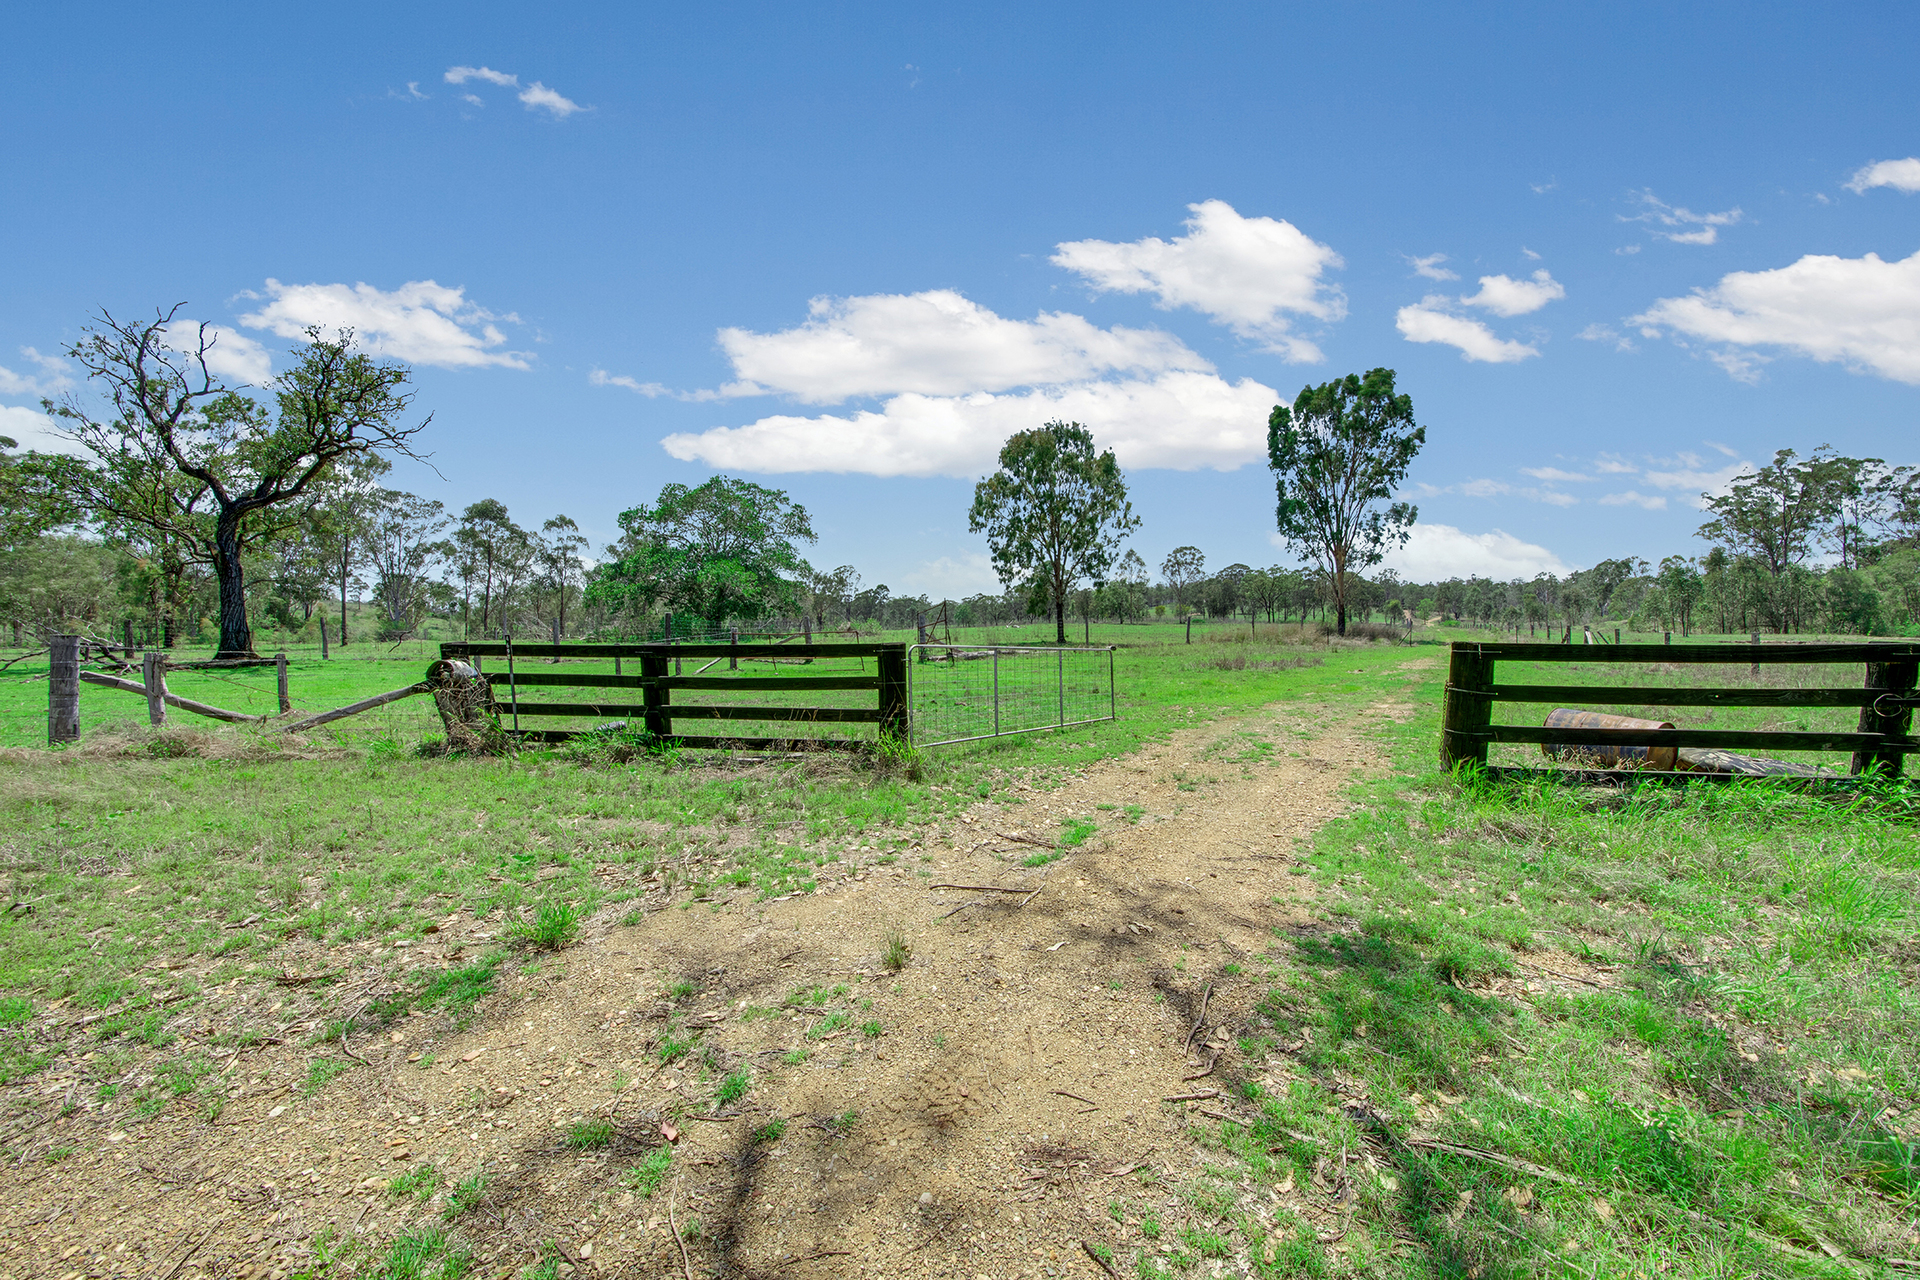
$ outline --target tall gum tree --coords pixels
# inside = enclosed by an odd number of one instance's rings
[[[994,567],[1004,585],[1044,590],[1055,616],[1057,643],[1066,644],[1065,621],[1069,595],[1082,579],[1103,577],[1115,560],[1125,536],[1140,524],[1128,501],[1124,477],[1111,450],[1096,454],[1090,430],[1078,423],[1054,421],[1008,438],[999,455],[999,471],[978,483],[970,514],[970,531],[987,534]]]
[[[83,453],[66,472],[77,504],[93,519],[175,535],[216,573],[219,605],[219,658],[255,657],[247,612],[243,558],[250,545],[281,535],[304,518],[314,490],[333,470],[373,454],[419,457],[410,443],[431,418],[410,426],[400,423],[409,410],[409,368],[356,351],[351,329],[328,336],[318,327],[309,329],[290,369],[273,380],[271,407],[225,383],[208,366],[217,336],[206,324],[186,338],[170,333],[178,306],[145,323],[121,322],[105,312],[67,352],[103,391],[113,413],[97,418],[76,395],[44,405]]]
[[[1415,423],[1410,395],[1396,394],[1393,369],[1379,368],[1302,390],[1292,407],[1275,406],[1269,420],[1269,465],[1276,478],[1278,531],[1290,547],[1325,570],[1335,609],[1338,635],[1346,635],[1349,598],[1355,575],[1380,562],[1387,551],[1406,544],[1418,510],[1405,502],[1390,502],[1425,440],[1425,429]]]

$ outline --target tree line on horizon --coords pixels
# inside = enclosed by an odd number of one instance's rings
[[[1531,633],[1616,618],[1642,630],[1895,632],[1920,621],[1920,483],[1914,468],[1840,456],[1824,445],[1805,459],[1788,450],[1720,495],[1705,495],[1707,555],[1609,560],[1563,578],[1412,583],[1375,567],[1406,538],[1418,511],[1395,496],[1425,436],[1388,369],[1308,387],[1269,418],[1269,464],[1276,478],[1276,528],[1306,567],[1229,565],[1209,572],[1199,547],[1176,547],[1153,571],[1125,541],[1137,528],[1120,467],[1080,423],[1050,422],[1011,437],[974,494],[969,526],[986,536],[1003,590],[943,601],[866,585],[854,565],[818,570],[800,552],[815,539],[809,514],[784,492],[728,476],[664,486],[657,498],[619,513],[620,537],[597,556],[567,514],[522,525],[494,498],[458,509],[384,484],[394,458],[410,458],[431,417],[412,417],[409,369],[356,350],[352,334],[311,332],[264,397],[225,385],[208,366],[215,335],[174,333],[169,312],[145,323],[102,317],[68,350],[101,394],[45,404],[76,448],[72,454],[23,453],[0,439],[0,620],[16,644],[63,629],[112,633],[135,622],[146,644],[211,643],[224,655],[252,653],[255,622],[309,640],[330,620],[334,644],[408,638],[431,626],[458,636],[630,636],[656,633],[669,613],[685,628],[802,620],[818,629],[898,629],[932,617],[963,627],[1050,620],[1064,643],[1067,620],[1137,622],[1170,615],[1281,621],[1317,615],[1339,633],[1378,614],[1396,624],[1432,616]]]

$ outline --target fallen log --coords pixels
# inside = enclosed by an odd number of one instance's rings
[[[308,729],[372,709],[414,695],[429,692],[431,687],[424,681],[403,688],[391,691],[333,710],[282,726],[280,731],[289,733]]]
[[[232,723],[257,723],[269,717],[231,711],[202,703],[168,692],[163,696],[167,705],[195,714]],[[82,670],[79,674],[82,681],[146,696],[148,691],[144,685],[95,672]]]

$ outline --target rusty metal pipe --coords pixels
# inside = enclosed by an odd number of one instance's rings
[[[1634,745],[1576,745],[1544,743],[1541,750],[1550,758],[1560,760],[1576,759],[1603,765],[1642,767],[1660,770],[1676,769],[1678,748]],[[1620,729],[1675,729],[1673,723],[1580,710],[1562,708],[1551,711],[1545,721],[1545,728]]]

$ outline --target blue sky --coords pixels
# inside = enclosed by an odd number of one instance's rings
[[[1264,416],[1306,384],[1384,364],[1395,369],[1430,437],[1411,477],[1423,525],[1402,564],[1410,574],[1530,574],[1614,556],[1696,551],[1697,494],[1786,446],[1920,461],[1920,150],[1912,6],[882,6],[261,6],[197,12],[108,4],[14,7],[4,45],[0,432],[39,443],[38,395],[71,382],[56,354],[100,307],[126,317],[184,301],[186,316],[220,325],[234,376],[267,375],[304,323],[353,323],[375,348],[414,362],[437,468],[399,479],[452,507],[497,496],[526,524],[563,511],[605,541],[619,509],[721,470],[786,488],[816,516],[815,564],[849,563],[898,591],[967,592],[993,586],[965,507],[1005,432],[1061,415],[1085,420],[1129,468],[1145,558],[1193,542],[1215,563],[1275,563]]]

